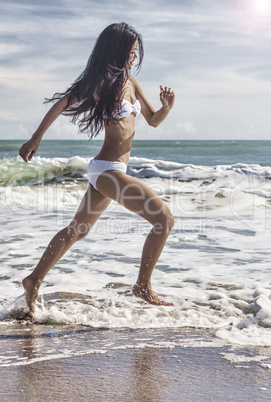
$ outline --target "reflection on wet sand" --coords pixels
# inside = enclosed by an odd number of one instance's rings
[[[224,359],[225,354],[229,353],[229,347],[184,347],[187,336],[197,338],[202,342],[210,340],[212,336],[209,332],[209,338],[203,338],[207,331],[187,330],[148,331],[114,330],[85,328],[78,326],[57,326],[51,325],[17,325],[16,329],[6,326],[0,337],[0,354],[2,361],[0,368],[0,400],[5,402],[16,401],[51,401],[98,401],[107,402],[118,401],[127,402],[131,400],[141,402],[203,400],[221,400],[232,399],[241,400],[249,398],[253,400],[259,399],[259,392],[263,392],[266,400],[271,399],[271,391],[269,387],[270,377],[268,371],[252,363],[246,363],[249,369],[245,371]],[[180,344],[170,347],[163,346],[168,342],[172,344],[179,339]]]
[[[147,400],[152,401],[166,400],[169,382],[165,377],[163,362],[163,350],[148,348],[140,350],[136,350],[131,354],[129,369],[129,382],[131,386],[130,392],[131,400],[137,400],[140,394],[142,400],[147,401]]]

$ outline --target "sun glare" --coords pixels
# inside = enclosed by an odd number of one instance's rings
[[[242,18],[247,24],[255,28],[269,28],[271,25],[271,0],[239,0],[239,11]]]
[[[264,14],[268,12],[270,8],[270,0],[255,0],[254,3],[254,7],[256,11],[262,14]]]

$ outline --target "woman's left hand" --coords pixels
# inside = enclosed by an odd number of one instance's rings
[[[160,87],[160,100],[162,104],[163,107],[169,107],[170,109],[173,107],[175,98],[175,92],[170,88],[165,87],[165,89],[161,84]]]

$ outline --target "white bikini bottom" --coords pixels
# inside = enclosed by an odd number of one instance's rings
[[[117,161],[113,161],[99,160],[93,158],[89,163],[87,170],[87,177],[89,181],[97,191],[96,184],[98,179],[101,174],[106,171],[111,170],[123,171],[122,172],[126,173],[127,169],[127,167],[125,163]]]

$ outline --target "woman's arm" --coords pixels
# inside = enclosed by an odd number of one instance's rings
[[[145,96],[142,89],[135,78],[136,77],[130,76],[129,79],[134,86],[136,98],[140,101],[141,105],[141,111],[148,124],[154,127],[156,127],[162,123],[167,116],[169,112],[172,108],[174,104],[175,97],[175,93],[171,89],[166,87],[160,86],[160,100],[163,106],[156,112],[148,101]]]
[[[19,155],[27,162],[31,160],[34,155],[37,151],[41,140],[44,134],[49,127],[63,111],[68,105],[68,100],[67,95],[53,105],[47,113],[43,119],[37,130],[35,132],[30,140],[23,144],[19,151]]]

